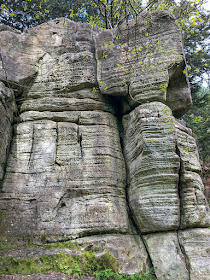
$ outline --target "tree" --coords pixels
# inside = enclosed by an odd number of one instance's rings
[[[64,0],[66,1],[50,0],[23,0],[25,1],[17,0],[3,0],[1,5],[0,22],[11,26],[18,29],[23,30],[23,29],[33,27],[46,21],[59,17],[66,17],[73,18],[77,21],[82,21],[86,20],[84,13],[86,7],[86,14],[88,10],[82,0],[70,1]],[[79,14],[76,13],[79,11]]]
[[[207,88],[201,87],[199,90],[194,93],[193,98],[193,108],[190,109],[188,113],[184,116],[184,120],[187,124],[187,126],[191,128],[198,143],[200,154],[204,162],[206,162],[210,161],[210,155],[209,151],[210,143],[210,125],[209,127],[210,121],[209,113],[210,109],[210,90]]]
[[[206,75],[206,80],[209,80],[209,76],[210,64],[208,63],[209,57],[209,45],[207,41],[209,37],[209,12],[203,9],[203,4],[207,1],[203,0],[182,0],[178,2],[173,0],[160,0],[157,4],[152,6],[151,9],[152,11],[163,10],[161,9],[167,10],[173,15],[175,16],[177,24],[179,25],[182,30],[185,52],[187,63],[187,69],[189,73],[190,82],[192,90],[197,90],[200,85],[201,87],[203,80]]]
[[[171,0],[161,0],[150,8],[153,11],[164,9],[169,11],[177,18],[177,23],[182,30],[184,46],[187,64],[185,71],[189,71],[189,76],[192,96],[193,102],[193,106],[187,114],[183,118],[188,126],[192,129],[195,137],[197,141],[201,157],[204,162],[210,161],[210,154],[209,150],[210,140],[209,134],[210,132],[209,105],[210,101],[209,78],[210,73],[209,52],[209,45],[208,41],[209,35],[209,12],[203,9],[203,5],[205,1],[196,0],[194,1],[182,0],[178,2]],[[208,88],[203,87],[204,80],[208,84]]]

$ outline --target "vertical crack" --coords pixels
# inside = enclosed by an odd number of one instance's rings
[[[2,164],[3,172],[3,173],[0,179],[0,190],[2,189],[4,180],[6,173],[7,168],[7,164],[9,157],[10,153],[12,149],[13,140],[14,136],[14,129],[11,123],[11,132],[10,139],[8,145],[6,149],[6,155],[5,159]]]
[[[52,210],[52,215],[50,220],[52,220],[56,218],[58,214],[58,210],[61,208],[65,207],[66,205],[65,199],[66,193],[64,193],[60,198],[58,202],[54,208]]]
[[[128,184],[126,187],[126,201],[127,205],[128,215],[137,233],[140,237],[144,245],[146,252],[148,256],[149,262],[149,264],[152,270],[152,272],[157,279],[157,276],[156,276],[154,267],[149,251],[148,247],[142,235],[142,234],[139,229],[135,222],[135,221],[131,213],[131,210],[129,206],[128,189]],[[126,175],[127,173],[127,166],[126,168]],[[135,232],[133,232],[134,237],[135,236]],[[126,177],[126,182],[127,180],[127,175]]]
[[[82,141],[82,133],[80,133],[80,126],[79,128],[80,121],[80,117],[78,117],[78,121],[77,134],[77,141],[80,147],[81,158],[82,157],[83,159],[83,154],[84,154],[83,150]]]
[[[180,207],[179,220],[179,229],[175,232],[177,232],[177,238],[180,250],[184,257],[185,266],[188,272],[189,276],[189,280],[191,279],[190,271],[191,269],[189,259],[185,251],[184,247],[181,243],[179,236],[179,231],[181,227],[182,217],[182,201],[181,196],[182,198],[181,191],[181,174],[182,176],[181,168],[182,170],[181,162],[180,151],[179,151],[177,143],[176,144],[176,153],[179,157],[180,163],[178,174],[179,175],[178,188],[179,206]]]
[[[29,157],[28,166],[29,170],[31,167],[32,158],[34,151],[34,143],[35,133],[35,129],[33,125],[32,137],[32,141],[30,153]]]
[[[182,197],[181,192],[181,162],[180,153],[176,142],[176,153],[179,157],[179,161],[180,165],[179,166],[178,176],[179,180],[178,178],[179,182],[178,180],[177,192],[179,200],[179,228],[181,227],[182,215],[182,202],[181,195]]]
[[[58,124],[56,121],[56,145],[55,160],[55,165],[61,166],[62,165],[58,162],[57,157],[58,150],[59,136],[58,128]]]
[[[185,250],[183,245],[181,243],[179,235],[179,229],[177,232],[177,238],[180,249],[184,257],[186,269],[187,269],[189,276],[189,280],[191,280],[191,268],[189,258]]]

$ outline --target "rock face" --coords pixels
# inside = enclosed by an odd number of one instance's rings
[[[150,15],[146,13],[135,22],[124,23],[117,29],[103,31],[88,24],[75,23],[67,20],[64,26],[61,20],[54,20],[21,33],[6,26],[0,25],[1,58],[0,71],[0,201],[0,238],[3,244],[16,241],[21,245],[26,238],[38,243],[72,240],[76,238],[76,242],[84,246],[103,247],[103,251],[108,251],[119,261],[119,272],[126,273],[145,272],[152,267],[158,280],[181,280],[208,279],[209,273],[208,266],[209,222],[209,206],[203,193],[204,189],[200,175],[201,171],[196,144],[191,132],[176,117],[181,117],[191,104],[191,98],[187,78],[183,72],[185,65],[180,32],[172,17],[165,12]]]
[[[5,173],[7,158],[9,152],[11,137],[12,139],[12,130],[13,114],[15,113],[16,109],[16,105],[14,101],[14,95],[13,91],[4,85],[4,83],[0,82],[0,185],[2,181]]]

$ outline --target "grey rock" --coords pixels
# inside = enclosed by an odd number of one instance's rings
[[[22,234],[30,233],[31,225],[24,226],[33,216],[36,220],[35,227],[36,234],[41,233],[51,236],[59,236],[58,239],[90,233],[111,232],[128,232],[128,226],[125,196],[125,168],[119,141],[119,136],[116,129],[117,125],[114,116],[108,113],[97,112],[93,113],[83,113],[78,124],[66,122],[56,122],[43,120],[24,122],[17,125],[7,165],[7,173],[2,187],[3,199],[10,197],[14,201],[13,205],[5,201],[8,212],[13,220],[12,208],[24,194],[26,196],[21,206],[26,209],[31,205],[30,215],[26,212],[16,213],[16,220],[19,215],[20,221],[12,230]],[[90,120],[91,115],[98,119],[97,125]]]
[[[109,251],[118,259],[121,273],[146,272],[153,263],[158,279],[193,279],[198,278],[204,280],[208,272],[207,265],[206,244],[209,237],[207,229],[199,229],[209,226],[209,209],[203,193],[197,147],[190,130],[174,118],[183,115],[191,104],[191,99],[187,77],[183,74],[185,63],[180,31],[173,19],[168,13],[162,11],[154,14],[144,13],[139,17],[135,25],[130,21],[121,25],[119,29],[102,31],[96,27],[67,20],[64,25],[59,18],[21,33],[9,27],[0,25],[0,214],[0,240],[5,243],[12,241],[22,245],[27,239],[37,242],[57,242],[76,238],[75,242],[87,244],[92,241],[95,250],[97,245],[104,244],[104,249],[97,254]],[[188,239],[192,241],[197,249],[193,251]],[[183,231],[179,229],[196,228]],[[200,239],[206,241],[201,245]]]
[[[83,247],[85,249],[94,250],[99,252],[95,256],[100,255],[105,252],[109,252],[118,260],[119,264],[119,273],[127,273],[134,274],[140,272],[146,273],[151,267],[150,259],[149,258],[143,242],[141,238],[137,235],[110,234],[108,235],[93,236],[81,238],[76,240],[76,243]]]
[[[180,216],[179,207],[179,196],[178,192],[179,172],[179,168],[180,164],[178,155],[176,153],[176,141],[174,125],[174,118],[169,107],[159,102],[153,102],[140,105],[129,114],[123,117],[124,139],[124,154],[126,162],[128,174],[128,187],[129,205],[131,209],[132,215],[140,231],[144,233],[169,230],[178,229]]]
[[[179,235],[180,243],[186,256],[186,261],[187,259],[188,266],[190,269],[190,279],[193,280],[207,280],[209,279],[210,271],[210,230],[208,229],[197,228],[195,229],[191,229],[183,230],[179,231]]]
[[[174,18],[166,12],[162,12],[151,14],[147,13],[137,17],[137,21],[124,22],[118,29],[102,31],[96,35],[96,52],[98,80],[101,90],[103,94],[127,96],[128,102],[131,108],[134,108],[140,104],[150,101],[159,101],[165,103],[172,109],[173,113],[176,117],[182,116],[188,109],[192,103],[188,80],[187,76],[183,72],[185,65],[185,59],[183,55],[183,48],[181,34]]]
[[[208,203],[206,198],[204,194],[204,188],[202,180],[200,175],[201,173],[201,167],[200,165],[198,151],[195,139],[192,136],[191,131],[179,122],[176,122],[177,146],[178,153],[180,157],[180,174],[179,185],[181,201],[181,228],[200,227],[210,227],[210,212]]]
[[[170,108],[161,103],[155,102],[139,105],[130,114],[123,117],[124,137],[124,154],[126,162],[128,174],[128,199],[132,214],[138,228],[143,233],[155,232],[190,227],[209,227],[209,207],[205,197],[203,184],[200,175],[201,169],[198,157],[198,152],[195,140],[192,136],[190,131],[173,117]]]
[[[151,258],[154,269],[158,280],[190,280],[190,274],[187,268],[185,256],[182,252],[179,244],[179,240],[176,232],[167,232],[163,233],[157,233],[145,235],[144,238],[149,254]]]
[[[7,157],[9,152],[11,138],[12,136],[12,126],[11,124],[13,120],[13,115],[16,110],[16,105],[14,101],[14,94],[13,90],[8,88],[1,82],[0,83],[0,185],[1,187],[1,182],[4,176],[6,168]]]

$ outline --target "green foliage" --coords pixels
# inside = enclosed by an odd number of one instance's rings
[[[179,1],[169,0],[160,0],[150,7],[152,11],[164,10],[168,10],[171,14],[175,16],[177,24],[179,25],[182,30],[184,47],[186,56],[187,64],[187,69],[189,73],[191,88],[196,88],[202,85],[204,79],[209,80],[209,76],[210,64],[206,62],[209,60],[209,49],[210,47],[207,41],[209,37],[209,12],[203,9],[203,3],[207,2],[204,0],[183,0]]]
[[[75,255],[66,254],[62,253],[51,256],[43,256],[39,258],[29,259],[19,259],[12,257],[0,257],[0,274],[16,274],[25,275],[42,273],[43,274],[51,272],[61,272],[70,275],[78,276],[93,275],[100,280],[112,279],[121,280],[125,279],[132,280],[151,280],[155,279],[152,273],[145,274],[143,277],[143,274],[127,275],[122,275],[118,274],[118,264],[116,259],[108,252],[99,257],[95,258],[95,252],[85,251],[81,254]]]
[[[103,28],[111,28],[120,23],[125,19],[129,17],[132,18],[134,14],[141,11],[141,1],[137,0],[128,0],[130,1],[122,0],[92,0],[87,2],[80,0],[69,1],[49,0],[26,0],[22,1],[18,0],[3,0],[1,5],[0,22],[22,30],[29,27],[35,26],[46,21],[59,17],[67,18],[82,22],[88,22],[94,25],[97,25]]]
[[[18,29],[22,30],[26,28],[32,27],[52,19],[60,17],[65,18],[74,19],[74,21],[81,21],[79,22],[87,21],[87,14],[91,14],[92,10],[88,4],[81,0],[72,1],[44,0],[3,0],[1,5],[0,22],[9,25]]]
[[[69,241],[64,242],[60,242],[45,244],[37,244],[33,243],[31,239],[33,239],[26,236],[21,236],[23,237],[16,240],[10,241],[5,241],[6,237],[5,238],[5,239],[0,241],[0,251],[7,250],[17,249],[21,247],[28,248],[32,247],[46,249],[74,249],[79,250],[81,249],[80,246],[73,242]],[[6,217],[6,215],[3,216]],[[1,211],[0,214],[1,216]]]
[[[154,275],[150,272],[145,274],[144,275],[139,273],[137,274],[131,275],[125,274],[121,274],[114,272],[110,269],[106,269],[101,271],[96,271],[94,274],[94,275],[97,279],[98,280],[152,280],[156,279]]]
[[[205,162],[206,162],[210,161],[210,153],[209,149],[210,145],[210,119],[209,115],[210,107],[210,90],[206,88],[201,88],[197,91],[192,94],[193,100],[193,106],[189,111],[183,118],[186,123],[187,126],[192,129],[194,135],[197,141],[200,153],[201,159]]]

